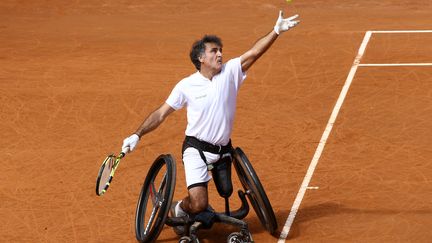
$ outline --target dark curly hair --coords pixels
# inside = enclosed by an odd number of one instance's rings
[[[192,46],[190,53],[190,58],[192,62],[198,71],[199,71],[201,67],[201,62],[200,64],[199,58],[205,51],[205,43],[213,43],[221,47],[222,48],[223,47],[222,42],[220,38],[214,35],[205,35],[202,39],[195,41]]]

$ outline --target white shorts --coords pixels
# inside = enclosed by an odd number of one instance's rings
[[[201,157],[198,150],[192,147],[188,147],[183,154],[183,160],[185,171],[186,183],[188,188],[192,185],[200,183],[206,183],[212,178],[208,170],[207,171],[207,166]],[[211,164],[216,162],[220,159],[220,155],[207,152],[204,152],[204,156],[206,157],[207,163]],[[222,157],[230,156],[230,152],[222,155]]]

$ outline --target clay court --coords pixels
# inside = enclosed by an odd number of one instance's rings
[[[95,181],[100,164],[107,154],[120,152],[123,139],[131,134],[149,113],[163,103],[176,83],[195,71],[188,57],[191,43],[205,34],[216,34],[224,40],[224,61],[242,55],[256,40],[272,30],[280,8],[288,16],[299,13],[301,24],[281,36],[272,47],[251,69],[239,95],[232,142],[245,151],[262,181],[274,209],[279,227],[275,235],[267,234],[253,210],[246,218],[256,242],[284,242],[284,233],[288,242],[430,242],[432,238],[432,87],[432,3],[426,0],[412,1],[295,0],[289,5],[283,0],[198,1],[114,0],[92,1],[5,1],[0,2],[0,148],[2,159],[0,194],[1,242],[135,242],[135,209],[141,186],[150,165],[159,154],[171,153],[177,161],[177,183],[174,198],[179,199],[186,193],[186,189],[180,151],[186,124],[186,110],[175,112],[155,131],[142,139],[137,149],[122,161],[108,193],[102,197],[95,196]],[[212,229],[199,232],[201,242],[222,242],[235,228],[216,224]],[[223,199],[218,196],[214,185],[210,184],[210,203],[218,210],[223,210]],[[178,242],[178,237],[166,226],[159,237],[159,242]],[[367,31],[402,31],[398,32],[371,32]],[[236,189],[240,185],[235,177]]]

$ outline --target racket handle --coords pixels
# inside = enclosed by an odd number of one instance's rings
[[[125,157],[126,153],[125,152],[122,152],[119,154],[119,158],[121,158]]]

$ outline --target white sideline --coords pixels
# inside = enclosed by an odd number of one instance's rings
[[[305,177],[302,183],[300,188],[285,224],[282,230],[279,238],[278,243],[282,243],[285,242],[302,200],[310,182],[313,174],[323,150],[337,116],[346,96],[362,57],[365,51],[367,45],[372,34],[372,31],[367,31],[365,35],[356,57],[337,101],[328,122],[308,169]]]

